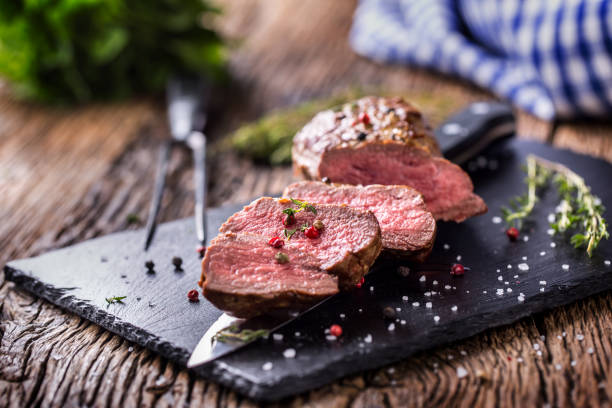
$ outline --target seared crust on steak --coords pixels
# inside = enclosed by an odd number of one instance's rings
[[[330,184],[314,181],[304,181],[290,184],[283,192],[283,196],[319,203],[325,203],[346,204],[351,207],[371,211],[377,217],[382,233],[383,254],[396,256],[422,262],[432,250],[436,233],[436,221],[432,214],[428,211],[422,196],[419,192],[409,186],[396,186],[378,185],[358,186],[335,184]]]
[[[487,207],[483,200],[473,193],[473,186],[469,177],[461,168],[441,157],[439,149],[430,128],[424,121],[421,115],[413,106],[399,98],[365,97],[351,104],[346,104],[337,112],[330,110],[319,113],[295,136],[292,150],[295,173],[309,179],[319,180],[326,177],[337,183],[360,184],[408,185],[418,190],[423,194],[426,203],[436,219],[460,222],[472,216],[487,212]],[[367,120],[361,122],[358,116],[363,113],[367,113]]]

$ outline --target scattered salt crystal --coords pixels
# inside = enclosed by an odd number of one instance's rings
[[[507,288],[506,291],[507,293],[511,293],[512,291],[512,289],[511,288]]]
[[[487,294],[487,291],[485,290],[484,289],[482,293],[484,294]]]
[[[387,328],[388,331],[394,331],[395,329],[395,325],[394,323],[390,323]]]
[[[466,290],[466,294],[469,294],[471,292],[468,290]]]
[[[539,350],[540,349],[540,345],[538,343],[534,343],[533,345],[533,349],[535,350]]]
[[[279,333],[274,333],[272,336],[274,341],[282,341],[283,339],[283,334]]]
[[[451,308],[452,311],[455,312],[459,309],[458,308],[456,305],[453,305]]]
[[[540,254],[540,256],[545,256],[546,254],[546,252],[545,251],[541,251]]]
[[[329,341],[334,341],[338,338],[336,336],[332,335],[326,335],[326,339]]]
[[[298,331],[297,330],[294,334],[295,337],[300,337],[301,333]]]
[[[507,269],[512,269],[512,265],[510,264],[508,264],[507,267]]]
[[[500,271],[500,269],[496,269],[496,272],[499,273]]]
[[[456,290],[456,287],[454,286],[451,288],[454,290]]]
[[[594,349],[591,347],[590,346],[587,350],[587,353],[592,354],[594,353]]]
[[[432,293],[429,291],[425,292],[424,294],[426,297],[430,297]]]
[[[363,341],[366,343],[372,343],[372,338],[371,334],[367,334],[364,338]]]
[[[450,290],[451,288],[451,286],[450,285],[446,285],[443,287],[447,290]]]
[[[414,307],[419,307],[420,303],[419,305],[419,302],[413,302],[412,305]]]
[[[541,335],[540,338],[543,342],[544,341],[546,340],[546,336],[545,335]]]
[[[556,232],[552,229],[548,229],[547,232],[547,233],[549,236],[553,236],[555,233]]]
[[[530,270],[529,269],[529,265],[526,263],[522,263],[518,264],[518,266],[519,270],[524,271]]]
[[[362,313],[363,311],[362,307],[361,309],[360,307],[358,310],[359,313]]]
[[[400,323],[401,325],[405,325],[406,324],[406,320],[401,320]]]
[[[524,302],[525,298],[524,296],[520,295],[517,298],[517,299],[520,303]]]
[[[566,332],[564,332],[566,331],[562,332],[562,336],[565,337],[566,337]]]
[[[602,381],[603,382],[598,383],[598,388],[601,389],[605,389],[606,387],[606,383]]]
[[[515,275],[513,276],[515,279],[519,278],[519,275]]]
[[[557,335],[557,339],[560,340],[563,338],[559,335]]]
[[[567,264],[563,264],[562,267],[562,269],[566,271],[569,270],[569,265]]]
[[[535,353],[539,356],[542,356],[542,351],[539,350]]]
[[[401,308],[400,307],[396,307],[396,311],[399,312],[401,312]]]
[[[439,322],[440,318],[440,317],[436,315],[437,316],[433,316],[435,317],[433,318],[436,323]]]
[[[408,299],[409,301],[408,296],[404,296],[406,295],[402,296],[402,300],[404,301],[408,301]]]
[[[498,296],[502,296],[504,294],[504,290],[502,287],[501,289],[497,289],[496,292],[496,293]]]
[[[454,356],[450,354],[448,354],[447,357],[448,360],[453,360],[454,358]]]
[[[128,349],[128,352],[133,352],[134,349],[131,345]]]
[[[438,281],[436,280],[435,280],[431,283],[434,285],[438,285]]]
[[[575,360],[572,360],[570,363],[571,366],[574,367],[578,364],[577,363]]]
[[[426,302],[425,306],[427,307],[425,308],[431,309],[432,307],[432,302]]]
[[[551,242],[550,245],[551,248],[555,248],[556,247],[556,243],[555,242]]]
[[[448,250],[450,249],[450,245],[448,244],[444,244],[443,246],[444,250]]]
[[[436,295],[438,293],[435,291],[431,291],[432,296],[433,295]]]
[[[505,285],[509,285],[509,281],[505,281],[504,283]]]
[[[538,282],[540,283],[538,284],[542,285],[546,285],[548,283],[544,280],[542,280]]]
[[[286,358],[294,358],[296,355],[296,350],[292,348],[289,348],[285,350],[284,349],[283,356]]]
[[[523,238],[524,243],[525,242],[528,242],[529,240],[529,236],[525,235]]]
[[[342,319],[345,319],[346,317],[346,315],[344,313],[340,313],[339,317]]]
[[[541,291],[539,292],[544,292],[545,290],[544,286],[543,288],[542,286],[539,290]]]
[[[498,281],[503,281],[503,276],[499,275],[501,276],[498,276]]]
[[[460,379],[466,377],[468,374],[467,370],[461,366],[457,368],[457,377]]]
[[[456,259],[457,261],[461,261],[462,257],[461,255],[457,255]]]
[[[494,216],[492,219],[492,222],[495,224],[500,224],[502,222],[502,218],[498,216]]]
[[[610,266],[611,265],[611,261],[609,260],[605,260],[604,263],[606,266]]]
[[[522,363],[524,361],[522,357],[518,357],[517,360],[517,362]]]
[[[562,368],[561,364],[556,364],[555,367],[557,371],[560,371]]]
[[[273,367],[273,366],[272,362],[267,362],[262,365],[262,370],[267,371],[271,370]]]
[[[553,223],[555,220],[555,214],[551,213],[549,213],[547,217],[547,219],[549,223]]]
[[[439,367],[439,363],[435,362],[434,361],[433,366],[434,368],[438,368]]]
[[[584,335],[580,334],[578,334],[577,336],[576,334],[576,338],[579,342],[580,341],[584,340]]]
[[[422,275],[419,280],[421,282],[425,282],[426,280],[426,279],[425,275]]]

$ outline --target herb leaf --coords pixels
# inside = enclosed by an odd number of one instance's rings
[[[123,304],[123,299],[125,299],[128,297],[126,296],[112,296],[114,297],[105,298],[105,299],[107,303],[107,307],[112,304],[120,303]]]
[[[293,198],[289,199],[295,204],[299,206],[299,209],[295,212],[299,212],[305,209],[313,213],[313,214],[317,214],[317,211],[315,207],[311,204],[307,202],[298,200]]]
[[[308,223],[304,223],[300,228],[300,231],[303,232],[309,228],[309,227]]]
[[[287,239],[290,240],[293,235],[294,235],[297,230],[297,229],[290,230],[288,229],[284,229],[284,234]]]
[[[212,337],[211,341],[230,342],[249,342],[254,340],[260,337],[266,337],[269,333],[269,331],[264,329],[255,330],[247,329],[239,330],[238,326],[232,325],[228,327],[219,331]]]

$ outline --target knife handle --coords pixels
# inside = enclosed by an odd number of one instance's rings
[[[195,197],[195,222],[197,238],[201,245],[206,245],[207,222],[206,217],[206,199],[207,187],[206,166],[205,162],[206,154],[206,137],[202,132],[196,131],[192,131],[189,136],[187,142],[193,153],[194,169]]]
[[[466,108],[452,116],[435,130],[435,135],[443,155],[448,159],[458,164],[462,164],[477,155],[493,142],[513,135],[516,130],[516,120],[510,105],[502,102],[486,102],[482,101],[471,104]]]

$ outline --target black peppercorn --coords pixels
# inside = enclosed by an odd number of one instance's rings
[[[394,319],[396,316],[396,310],[391,307],[388,306],[383,309],[383,316],[387,319]]]
[[[152,260],[149,260],[145,262],[145,266],[150,274],[152,271],[153,273],[155,264]]]
[[[320,180],[323,182],[327,184],[330,184],[331,182],[331,181],[328,177],[324,177]]]
[[[180,271],[182,264],[182,258],[176,256],[172,258],[172,263],[178,271],[179,269]]]
[[[365,132],[360,132],[357,137],[359,141],[364,141],[366,139],[367,135]]]

